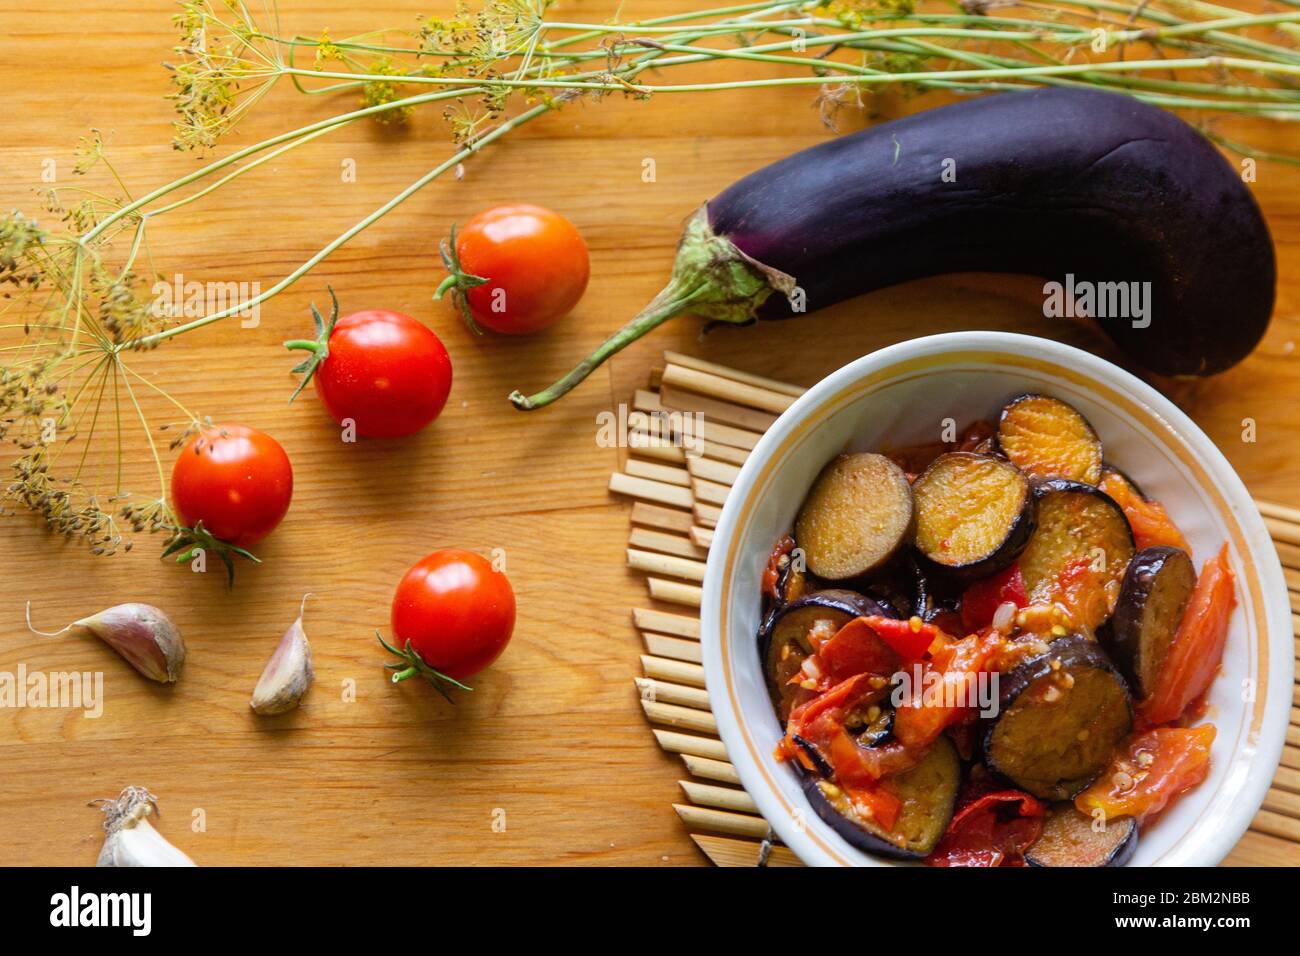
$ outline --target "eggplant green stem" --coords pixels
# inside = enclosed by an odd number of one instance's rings
[[[706,206],[701,206],[688,223],[679,245],[670,282],[638,315],[608,338],[573,370],[549,387],[531,396],[515,390],[508,398],[518,410],[530,411],[550,404],[577,386],[607,359],[673,317],[690,313],[718,322],[739,325],[748,324],[756,319],[758,309],[775,290],[789,296],[795,291],[794,278],[749,258],[725,236],[715,233],[709,224]]]

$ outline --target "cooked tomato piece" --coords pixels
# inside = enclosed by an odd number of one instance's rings
[[[1152,546],[1161,545],[1176,547],[1190,554],[1191,550],[1182,533],[1159,502],[1143,498],[1122,474],[1108,469],[1099,485],[1100,489],[1111,497],[1123,510],[1133,531],[1137,549],[1141,550]]]
[[[1040,835],[1046,810],[1044,804],[1028,794],[1018,790],[1010,789],[984,794],[969,802],[955,814],[947,830],[932,854],[924,860],[927,865],[941,867],[977,867],[1024,866],[1023,854]]]
[[[1140,823],[1162,812],[1172,800],[1201,783],[1209,773],[1211,746],[1217,733],[1214,725],[1206,724],[1192,728],[1162,727],[1150,730],[1134,738],[1128,747],[1094,783],[1075,798],[1075,808],[1089,815],[1100,808],[1106,819],[1131,815]]]
[[[937,650],[923,667],[921,681],[910,689],[910,696],[896,709],[894,731],[895,737],[907,747],[919,749],[931,744],[946,727],[976,712],[971,697],[977,675],[986,670],[1002,645],[1002,639],[994,634],[969,636]]]
[[[857,674],[869,673],[888,677],[895,671],[899,663],[898,647],[877,629],[878,621],[886,621],[906,627],[906,623],[873,616],[854,618],[838,630],[818,651],[816,666],[835,683]]]
[[[855,619],[862,622],[860,626],[866,628],[876,635],[900,657],[908,661],[921,660],[937,641],[943,641],[945,636],[935,624],[925,622],[915,616],[905,621],[876,615]]]
[[[889,683],[880,676],[864,673],[853,676],[793,709],[787,722],[787,734],[778,750],[778,757],[782,759],[797,758],[807,769],[814,769],[811,759],[795,741],[795,737],[814,747],[828,764],[831,743],[838,734],[843,732],[845,718],[857,708],[884,697]]]
[[[762,576],[761,585],[763,595],[773,601],[778,599],[777,588],[783,564],[796,545],[793,537],[786,535],[777,541],[772,550]]]
[[[1012,603],[1018,609],[1027,606],[1028,598],[1023,578],[1018,564],[1014,563],[1003,571],[970,585],[963,594],[961,600],[961,623],[967,634],[990,626],[998,607],[1005,603]]]
[[[1229,621],[1236,602],[1233,575],[1228,563],[1226,542],[1217,555],[1205,563],[1171,646],[1157,676],[1155,690],[1139,707],[1139,714],[1151,724],[1160,724],[1175,720],[1208,689],[1220,667],[1226,641]]]

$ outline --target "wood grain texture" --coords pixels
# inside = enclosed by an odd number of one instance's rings
[[[605,490],[620,452],[596,445],[596,414],[640,388],[666,347],[804,386],[866,351],[922,333],[981,326],[1048,335],[1116,357],[1094,330],[1042,318],[1035,281],[964,275],[889,289],[790,324],[718,331],[699,343],[699,323],[681,320],[639,343],[556,407],[527,417],[510,409],[505,394],[548,384],[661,287],[682,222],[696,205],[752,168],[827,137],[804,89],[762,95],[728,91],[693,100],[575,104],[526,128],[467,165],[464,180],[436,182],[264,308],[256,329],[224,323],[158,349],[141,367],[198,412],[267,429],[283,442],[296,467],[294,508],[231,594],[218,574],[197,575],[156,560],[153,541],[106,560],[56,542],[23,517],[0,523],[0,670],[103,670],[107,703],[99,720],[60,710],[1,710],[0,863],[90,864],[101,842],[96,812],[84,804],[133,783],[149,786],[162,799],[162,829],[201,864],[704,863],[674,809],[682,763],[655,745],[631,680],[644,649],[626,609],[649,606],[640,576],[625,567],[629,504]],[[165,70],[173,39],[167,0],[86,0],[75,14],[29,0],[4,0],[0,77],[7,108],[0,158],[0,204],[31,209],[45,159],[69,176],[76,138],[93,126],[104,130],[125,185],[137,193],[196,167],[197,157],[171,151]],[[270,282],[449,153],[441,118],[429,111],[401,130],[361,124],[316,141],[162,224],[153,241],[162,271],[199,279]],[[426,434],[392,444],[346,444],[310,395],[286,409],[292,363],[279,342],[307,330],[309,301],[324,302],[331,283],[348,309],[383,306],[411,313],[434,327],[454,357],[456,379],[446,413]],[[543,203],[573,218],[591,245],[593,283],[573,317],[527,341],[471,336],[447,307],[431,302],[438,238],[481,207],[511,198]],[[1214,380],[1169,386],[1170,393],[1213,436],[1256,495],[1300,507],[1295,341],[1300,325],[1300,172],[1263,162],[1256,190],[1278,242],[1281,273],[1277,314],[1265,343],[1245,364]],[[386,626],[391,590],[402,570],[430,550],[448,545],[504,550],[521,611],[512,647],[453,708],[421,686],[388,687],[372,630]],[[21,625],[24,602],[32,600],[37,625],[52,628],[108,604],[134,598],[169,610],[185,632],[191,656],[177,688],[149,687],[103,647],[84,637],[35,638]],[[318,681],[299,712],[263,722],[246,704],[262,665],[305,594]],[[414,21],[415,7],[284,0],[284,30],[339,35]],[[353,99],[303,99],[286,87],[272,94],[231,141],[243,144],[352,106]],[[1228,862],[1298,863],[1295,844],[1251,833]],[[1224,123],[1224,133],[1300,150],[1300,134]],[[603,21],[615,3],[562,3],[563,14]],[[626,5],[624,16],[657,15],[693,5],[683,0]],[[1242,443],[1242,419],[1258,423],[1258,442]],[[340,163],[355,160],[358,182],[340,182]],[[656,160],[656,182],[641,182],[643,158]],[[146,481],[150,466],[135,460],[128,475]],[[193,833],[190,817],[201,808],[207,829]],[[343,682],[355,680],[356,702],[344,701]]]

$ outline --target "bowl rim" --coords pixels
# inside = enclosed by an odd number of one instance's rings
[[[725,501],[709,551],[701,602],[701,647],[705,678],[719,734],[744,787],[777,835],[803,862],[812,865],[842,865],[852,862],[834,854],[816,834],[829,835],[830,826],[809,812],[803,825],[790,814],[758,761],[740,718],[740,702],[732,695],[724,655],[727,643],[723,628],[723,581],[729,580],[739,521],[766,463],[799,426],[851,386],[871,375],[882,375],[894,365],[924,357],[958,359],[963,354],[995,361],[999,356],[1041,361],[1072,370],[1086,389],[1096,392],[1102,383],[1140,405],[1163,425],[1172,446],[1184,447],[1206,474],[1191,478],[1205,493],[1204,476],[1215,480],[1224,505],[1223,520],[1237,525],[1239,559],[1256,572],[1247,593],[1256,594],[1257,627],[1262,629],[1259,691],[1243,732],[1253,732],[1255,756],[1230,812],[1213,828],[1201,826],[1195,833],[1199,840],[1187,864],[1216,865],[1242,837],[1262,802],[1281,758],[1290,705],[1288,690],[1294,672],[1274,662],[1291,663],[1293,648],[1289,601],[1278,555],[1252,497],[1222,452],[1186,414],[1158,391],[1125,370],[1093,354],[1053,340],[1009,332],[965,331],[925,336],[875,350],[834,371],[806,391],[766,431],[749,454]],[[882,866],[893,862],[878,857],[871,860]]]

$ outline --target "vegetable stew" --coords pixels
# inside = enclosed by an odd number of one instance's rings
[[[1169,513],[1103,457],[1103,440],[1080,412],[1052,395],[1018,395],[990,421],[975,421],[952,443],[840,456],[825,466],[803,504],[791,532],[775,544],[763,582],[764,617],[758,644],[774,707],[785,731],[775,755],[797,770],[814,811],[850,844],[876,854],[939,866],[1119,866],[1133,857],[1142,829],[1208,775],[1215,727],[1200,720],[1205,696],[1219,669],[1236,594],[1225,545],[1197,571],[1185,540]]]

